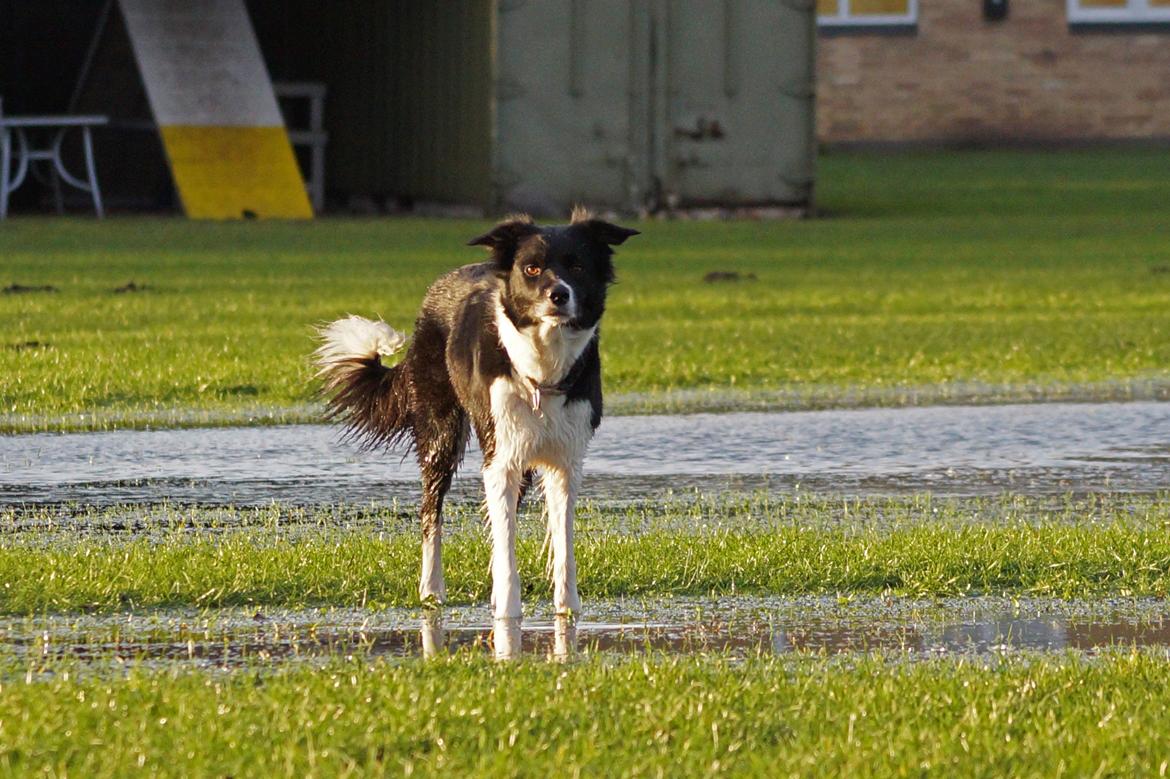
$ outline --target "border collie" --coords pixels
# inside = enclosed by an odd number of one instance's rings
[[[492,607],[496,619],[521,618],[520,584],[515,555],[516,513],[537,468],[546,500],[554,608],[560,616],[580,613],[573,545],[573,514],[587,446],[602,417],[599,330],[608,285],[614,281],[612,247],[639,233],[596,218],[577,207],[568,226],[539,226],[527,215],[512,216],[468,243],[490,249],[488,262],[463,266],[435,280],[425,296],[407,352],[396,366],[382,364],[406,343],[405,337],[383,322],[351,316],[320,328],[322,343],[315,353],[330,418],[340,422],[369,448],[409,442],[414,447],[421,473],[422,569],[419,594],[424,603],[443,603],[446,594],[441,559],[442,505],[473,427],[484,457],[485,502],[492,543]]]

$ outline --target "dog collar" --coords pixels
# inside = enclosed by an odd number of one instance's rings
[[[536,413],[538,417],[544,417],[541,408],[542,397],[546,395],[552,396],[565,395],[567,391],[567,387],[563,386],[564,382],[555,385],[545,384],[541,384],[530,378],[525,379],[529,389],[529,397],[532,410]]]
[[[541,406],[543,396],[561,396],[566,395],[568,391],[577,381],[584,370],[586,362],[583,352],[560,382],[553,384],[543,384],[530,377],[521,377],[529,389],[529,398],[532,409],[538,417],[543,417]]]

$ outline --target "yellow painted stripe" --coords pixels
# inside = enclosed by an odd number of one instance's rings
[[[189,217],[200,219],[277,218],[307,219],[312,217],[312,209],[284,127],[184,126],[161,126],[161,135],[184,210]]]

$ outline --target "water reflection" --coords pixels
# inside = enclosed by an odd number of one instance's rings
[[[528,652],[532,654],[542,654],[552,659],[561,661],[570,659],[579,652],[577,618],[563,615],[556,615],[552,621],[551,626],[539,623],[531,628]],[[523,620],[511,619],[494,619],[492,635],[493,654],[496,660],[515,660],[525,653]]]
[[[441,609],[429,609],[424,614],[421,620],[420,635],[421,654],[426,658],[431,658],[447,652],[447,635],[445,617]]]
[[[1170,647],[1170,621],[1163,615],[1136,617],[1023,617],[1001,614],[950,621],[918,621],[884,617],[839,619],[817,616],[801,619],[722,621],[711,619],[671,622],[593,622],[564,617],[541,620],[494,620],[473,624],[451,624],[445,612],[434,609],[413,624],[393,627],[265,624],[131,634],[118,628],[81,634],[29,625],[22,629],[0,628],[0,652],[44,659],[66,657],[83,661],[179,661],[224,668],[343,656],[441,657],[456,652],[483,653],[502,661],[527,656],[566,661],[582,654],[664,653],[682,655],[716,654],[743,657],[767,654],[806,653],[833,654],[892,650],[913,657],[953,653],[974,655],[1022,649],[1046,651],[1079,650],[1091,652],[1110,647]]]
[[[507,660],[517,658],[522,650],[522,620],[514,618],[494,619],[492,641],[494,656],[497,660]]]
[[[444,656],[461,646],[487,645],[496,660],[511,660],[519,658],[525,653],[524,624],[522,619],[494,619],[489,630],[472,626],[461,626],[454,630],[449,630],[445,612],[441,609],[431,609],[424,613],[420,621],[418,646],[420,654],[425,658]],[[530,653],[544,653],[552,659],[563,660],[569,659],[578,653],[578,631],[575,617],[556,615],[550,626],[539,622],[532,626],[528,648]],[[396,642],[382,643],[383,646],[396,644],[402,647],[404,654],[410,654],[408,637],[404,635],[401,643]]]
[[[554,636],[553,659],[567,660],[578,653],[578,634],[576,617],[559,615],[554,618]]]

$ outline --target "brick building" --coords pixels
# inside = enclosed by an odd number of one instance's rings
[[[1170,140],[1170,0],[817,0],[819,35],[817,61],[817,118],[819,141],[830,144],[898,142],[986,143],[1105,140]]]

